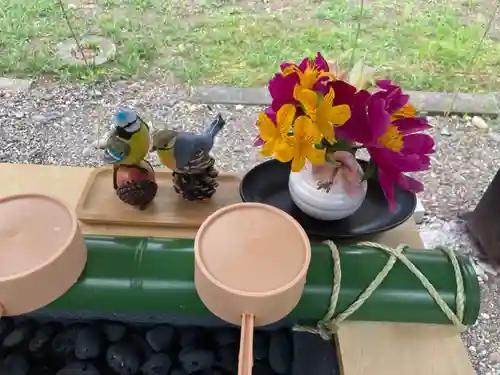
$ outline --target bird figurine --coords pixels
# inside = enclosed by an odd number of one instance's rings
[[[210,154],[214,144],[214,139],[225,125],[225,121],[219,113],[216,118],[207,128],[202,134],[196,134],[189,132],[183,132],[166,129],[156,130],[153,135],[153,142],[152,151],[156,151],[161,163],[172,170],[174,189],[177,193],[182,195],[185,200],[192,201],[197,201],[209,199],[215,192],[218,185],[217,181],[218,173],[214,166],[215,160]]]
[[[128,109],[119,109],[115,115],[115,126],[105,143],[104,158],[105,162],[113,164],[113,186],[119,199],[126,203],[144,210],[152,201],[156,195],[158,188],[155,179],[154,170],[150,163],[145,160],[150,148],[150,132],[149,127],[139,116],[134,110]]]

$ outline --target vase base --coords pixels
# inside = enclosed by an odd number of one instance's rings
[[[289,189],[291,197],[296,206],[305,214],[315,219],[325,221],[331,221],[343,219],[352,215],[359,209],[366,195],[367,187],[366,181],[362,181],[357,194],[348,195],[340,184],[334,184],[328,191],[320,190],[306,179],[303,172],[290,173],[289,184]]]

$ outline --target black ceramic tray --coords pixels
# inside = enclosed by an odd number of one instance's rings
[[[291,166],[273,159],[256,166],[245,175],[240,186],[240,194],[243,201],[264,203],[279,208],[293,216],[302,226],[310,237],[317,239],[345,239],[379,233],[393,228],[407,221],[412,215],[416,206],[416,197],[413,193],[397,188],[395,192],[397,207],[395,211],[390,210],[382,190],[377,181],[369,180],[367,194],[362,206],[352,215],[344,219],[333,221],[323,221],[312,218],[301,211],[293,202],[289,193],[288,183]]]

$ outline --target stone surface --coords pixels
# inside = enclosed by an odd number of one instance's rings
[[[171,344],[174,335],[174,331],[173,327],[165,325],[161,325],[163,326],[158,326],[151,329],[146,333],[146,340],[153,350],[160,352],[166,350]]]
[[[74,39],[71,38],[59,43],[57,47],[57,53],[60,59],[68,65],[80,66],[90,64],[97,66],[101,65],[109,61],[114,59],[116,52],[116,46],[111,40],[103,37],[90,35],[82,38],[79,42],[82,48],[86,43],[98,46],[99,49],[95,56],[84,59],[83,58]],[[76,54],[72,53],[76,50]]]
[[[217,343],[217,345],[222,346],[238,343],[240,339],[238,331],[233,329],[220,329],[215,333],[214,338]]]
[[[32,323],[29,321],[18,324],[4,339],[2,345],[5,348],[14,348],[23,344],[29,342],[33,327]]]
[[[92,359],[96,358],[100,356],[104,345],[104,337],[103,332],[99,330],[97,326],[88,326],[86,327],[82,327],[78,332],[75,341],[75,357],[81,360],[85,360]]]
[[[267,359],[269,354],[269,339],[268,335],[263,333],[264,332],[256,332],[254,336],[254,341],[253,350],[254,360],[259,361],[261,361]]]
[[[324,340],[319,336],[304,332],[293,332],[293,352],[292,375],[299,375],[303,374],[312,375],[340,375],[340,371],[332,343]],[[303,354],[307,352],[307,356]]]
[[[101,372],[97,369],[95,365],[91,363],[82,361],[73,361],[64,366],[61,370],[58,371],[56,375],[101,375]]]
[[[215,104],[255,105],[266,105],[270,104],[270,97],[265,87],[247,88],[241,88],[230,86],[199,86],[192,89],[190,100],[194,103]]]
[[[416,207],[414,212],[413,217],[416,223],[419,224],[423,222],[425,214],[425,209],[422,202],[420,198],[417,197],[417,202]]]
[[[168,375],[172,366],[172,362],[170,358],[167,354],[163,353],[158,353],[153,355],[141,366],[141,370],[143,375]]]
[[[477,114],[494,117],[498,116],[499,110],[495,98],[492,94],[482,94],[458,93],[451,109],[450,106],[453,100],[454,94],[450,93],[420,92],[410,91],[406,93],[410,95],[412,104],[420,111],[426,112],[432,115],[441,115],[449,111],[452,114],[464,114],[473,115]]]
[[[286,330],[279,330],[272,333],[270,337],[269,350],[269,362],[272,369],[277,373],[282,375],[286,374],[291,366],[293,355],[293,347],[290,333]]]
[[[138,373],[141,366],[142,358],[141,358],[139,349],[131,342],[127,341],[121,341],[111,345],[106,352],[106,362],[110,369],[120,375],[132,375]]]
[[[5,91],[25,91],[29,90],[33,83],[33,80],[17,79],[10,78],[4,77],[0,77],[0,92]]]
[[[454,93],[424,92],[409,91],[405,93],[410,95],[412,104],[420,111],[425,112],[432,115],[436,114],[440,115],[447,112],[465,114],[481,114],[487,116],[496,117],[499,113],[499,109],[497,103],[493,94],[478,94],[460,93],[456,95],[455,101],[453,107],[450,107],[454,97]],[[190,100],[195,103],[216,104],[262,105],[269,105],[271,100],[266,87],[248,88],[241,88],[229,86],[199,86],[192,89]]]
[[[29,367],[30,369],[30,364],[27,358],[21,353],[14,353],[7,356],[0,364],[0,375],[28,375]]]
[[[189,373],[200,371],[208,370],[214,365],[215,361],[215,355],[213,351],[204,349],[198,349],[184,348],[179,355],[179,360],[185,370]]]
[[[214,328],[190,326],[158,325],[140,323],[136,324],[119,322],[79,319],[77,324],[73,318],[70,323],[62,319],[51,321],[17,317],[0,320],[3,333],[8,332],[8,346],[0,345],[0,375],[211,375],[236,375],[238,370],[239,330],[233,327]],[[277,331],[255,331],[255,375],[278,375],[274,368],[286,375],[303,375],[291,373],[293,357],[291,334],[287,328]],[[272,358],[273,364],[268,362]]]
[[[125,325],[120,323],[107,322],[102,325],[102,328],[107,340],[110,342],[116,342],[120,340],[124,337],[126,333],[126,329]]]
[[[35,332],[29,343],[28,348],[31,353],[35,354],[39,354],[41,355],[45,354],[49,347],[50,343],[56,332],[57,328],[58,328],[56,324],[45,324],[38,328]]]

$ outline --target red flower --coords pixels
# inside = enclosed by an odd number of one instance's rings
[[[417,172],[426,170],[430,168],[430,157],[427,155],[434,152],[434,143],[432,137],[424,134],[418,134],[415,136],[422,136],[413,147],[409,147],[405,152],[396,153],[384,148],[368,148],[372,161],[377,166],[377,177],[391,210],[395,210],[397,206],[395,198],[395,191],[394,186],[397,185],[402,189],[417,193],[423,190],[423,184],[420,182],[404,174],[407,172]],[[417,144],[422,148],[415,147]],[[414,151],[416,153],[406,153]]]
[[[353,95],[350,103],[351,109],[351,117],[345,125],[336,129],[337,137],[343,139],[363,144],[371,155],[372,163],[377,167],[378,179],[391,208],[396,209],[396,203],[394,193],[394,186],[398,185],[403,189],[415,192],[420,192],[424,188],[421,183],[405,175],[405,173],[422,171],[430,168],[430,159],[428,155],[434,153],[434,141],[432,137],[420,132],[430,127],[425,118],[414,117],[416,111],[408,102],[410,97],[404,94],[399,86],[395,86],[389,81],[379,81],[378,85],[381,90],[372,94],[362,90]]]

